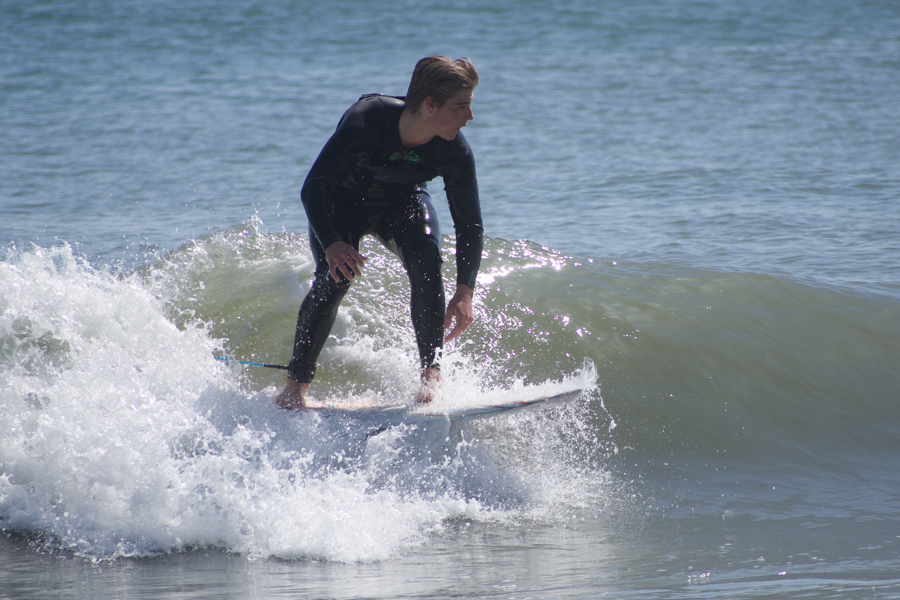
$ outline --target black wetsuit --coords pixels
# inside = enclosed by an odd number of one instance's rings
[[[443,178],[456,233],[458,282],[474,288],[483,246],[483,230],[473,153],[461,133],[450,142],[437,137],[423,145],[410,149],[401,144],[398,121],[405,106],[404,99],[377,95],[366,95],[347,110],[307,176],[301,195],[309,222],[310,244],[316,263],[315,280],[299,312],[292,359],[287,374],[292,381],[310,382],[314,376],[317,358],[333,326],[340,302],[352,283],[341,275],[338,283],[331,278],[324,250],[336,241],[344,241],[358,250],[361,237],[372,233],[400,258],[410,278],[412,316],[422,368],[437,368],[438,350],[442,345],[445,302],[441,273],[440,228],[425,184],[439,175]]]

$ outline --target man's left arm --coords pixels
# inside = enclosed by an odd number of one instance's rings
[[[444,174],[445,189],[456,234],[457,289],[454,295],[448,304],[444,323],[445,329],[449,329],[455,320],[455,324],[444,342],[451,341],[459,336],[474,321],[473,304],[475,283],[480,264],[483,247],[483,227],[475,168],[474,157],[463,137],[464,152],[453,167]]]

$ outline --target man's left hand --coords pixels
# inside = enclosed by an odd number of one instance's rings
[[[453,297],[448,304],[445,316],[444,326],[445,330],[453,327],[443,342],[448,343],[461,335],[474,320],[473,313],[473,306],[474,290],[470,286],[459,284]],[[455,327],[453,324],[455,318]]]

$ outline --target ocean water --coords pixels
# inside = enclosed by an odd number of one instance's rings
[[[900,4],[886,0],[689,1],[313,2],[6,0],[0,4],[0,562],[0,598],[900,598],[900,33]],[[347,106],[364,92],[404,93],[415,60],[432,53],[471,57],[482,75],[466,136],[476,155],[487,234],[473,326],[444,356],[445,408],[582,388],[583,396],[571,405],[467,423],[400,427],[373,435],[354,420],[284,413],[270,403],[283,372],[219,361],[215,357],[281,364],[289,360],[294,323],[313,270],[299,190],[307,170]],[[404,273],[393,255],[367,239],[368,267],[345,301],[311,391],[335,404],[412,402],[418,372]],[[446,232],[452,230],[439,179],[431,187]],[[445,237],[445,279],[453,281],[453,238]]]

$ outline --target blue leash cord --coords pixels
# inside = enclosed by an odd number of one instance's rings
[[[287,366],[272,364],[266,364],[258,363],[236,360],[231,360],[226,358],[214,357],[217,360],[223,362],[236,362],[242,365],[260,367],[278,369],[286,370],[289,368]]]

